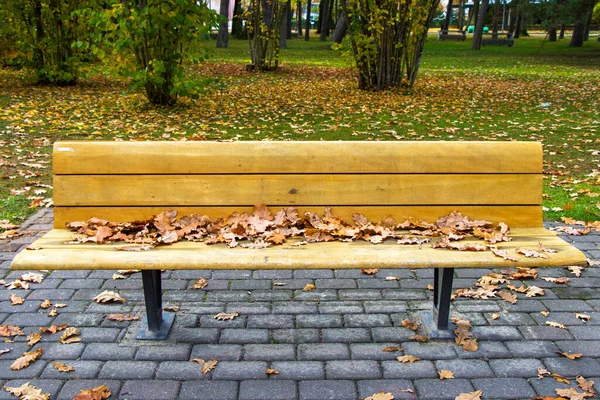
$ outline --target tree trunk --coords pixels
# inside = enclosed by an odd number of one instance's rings
[[[326,0],[320,0],[319,4],[319,8],[318,19],[316,23],[316,33],[319,34],[321,33],[321,28],[323,21],[323,17],[322,19],[324,8],[324,6],[323,5]]]
[[[587,14],[585,22],[583,38],[584,41],[588,41],[589,39],[590,27],[592,20],[594,5],[592,2],[588,7]]]
[[[472,50],[480,50],[484,25],[484,19],[487,12],[488,6],[488,0],[482,0],[479,8],[479,12],[472,42]]]
[[[559,35],[559,39],[564,39],[565,30],[566,28],[566,24],[561,24],[561,29]]]
[[[499,0],[496,0],[494,6],[493,20],[492,23],[493,23],[492,28],[492,32],[496,38],[498,33],[500,14],[501,9],[500,7]]]
[[[235,0],[234,5],[234,10],[232,24],[232,30],[231,35],[240,39],[243,35],[243,24],[241,16],[243,12],[242,7],[241,0]]]
[[[228,41],[229,37],[228,28],[229,4],[229,0],[220,0],[220,18],[218,34],[216,48],[228,48]]]
[[[549,42],[556,42],[557,40],[557,30],[556,26],[552,26],[549,30],[548,36],[549,38]]]
[[[458,28],[459,30],[463,30],[464,18],[465,13],[464,6],[465,0],[459,0],[458,22]]]
[[[298,37],[302,37],[302,4],[301,0],[297,0],[297,4],[296,8],[297,8],[296,12],[297,22],[297,29]]]
[[[287,48],[287,33],[289,20],[288,18],[288,14],[290,10],[286,7],[289,2],[283,6],[283,13],[281,18],[280,31],[279,40],[280,38],[280,48]]]
[[[347,28],[348,26],[346,17],[344,13],[342,12],[341,11],[336,25],[331,37],[332,41],[336,43],[341,43],[343,39],[346,34]],[[343,4],[342,7],[344,7]]]
[[[448,0],[448,2],[446,10],[446,15],[445,20],[443,25],[442,30],[447,30],[449,29],[452,13],[453,0]]]
[[[523,20],[522,13],[519,6],[517,6],[517,14],[515,20],[514,38],[516,39],[520,38],[521,33],[522,29],[522,22]]]
[[[466,28],[468,31],[468,27],[471,25],[471,21],[474,27],[475,25],[476,27],[479,10],[480,4],[480,0],[475,0],[473,8],[470,10],[469,15],[469,19],[468,19]]]
[[[579,20],[581,21],[576,22],[574,26],[572,37],[570,42],[569,47],[579,47],[583,46],[584,37],[585,23],[586,22]]]
[[[330,11],[329,3],[333,0],[323,0],[323,6],[322,23],[320,33],[320,41],[326,41],[329,34],[329,26],[330,20],[329,9]]]
[[[305,32],[305,41],[309,41],[310,31],[310,22],[311,4],[311,0],[307,0],[307,4]]]
[[[288,0],[286,7],[287,19],[287,24],[286,35],[287,39],[291,39],[292,37],[292,29],[291,31],[292,20],[293,16],[292,15],[291,0]]]

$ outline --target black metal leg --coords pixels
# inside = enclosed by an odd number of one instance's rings
[[[450,302],[452,290],[454,268],[434,268],[434,292],[433,317],[438,330],[447,330],[448,326]]]
[[[136,335],[136,339],[151,340],[162,340],[167,338],[175,317],[175,312],[163,312],[162,305],[162,295],[161,274],[161,270],[142,270],[142,275],[144,294],[146,306],[146,317],[141,323]]]
[[[142,275],[148,327],[149,330],[155,332],[159,330],[162,322],[162,301],[161,278],[161,270],[143,270]]]

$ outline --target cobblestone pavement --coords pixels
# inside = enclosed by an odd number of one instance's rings
[[[110,387],[114,398],[131,399],[362,399],[381,391],[390,392],[397,398],[452,399],[460,393],[483,390],[485,399],[509,399],[556,395],[554,388],[576,387],[575,377],[581,375],[600,384],[600,266],[587,267],[579,279],[562,268],[540,269],[540,277],[571,277],[569,285],[560,285],[539,279],[527,282],[546,289],[546,296],[529,299],[521,296],[515,306],[500,300],[456,299],[451,314],[469,319],[480,345],[478,352],[466,352],[449,340],[419,343],[408,340],[413,332],[401,326],[401,321],[431,307],[432,270],[381,270],[375,275],[366,275],[357,270],[272,270],[168,271],[162,273],[165,305],[181,307],[168,340],[160,342],[142,342],[132,339],[140,322],[114,322],[104,319],[105,313],[144,313],[141,274],[134,274],[123,280],[112,280],[113,271],[53,271],[39,284],[31,284],[31,290],[0,290],[0,322],[23,327],[26,334],[55,323],[78,327],[84,342],[66,345],[57,343],[58,335],[47,335],[33,348],[42,347],[46,350],[40,360],[17,372],[8,369],[12,362],[30,348],[23,335],[0,347],[12,350],[0,356],[0,383],[14,387],[28,381],[59,399],[72,399],[80,390],[104,384]],[[0,271],[7,283],[24,272],[8,270],[13,256],[52,225],[52,210],[42,210],[21,226],[33,235],[0,244]],[[594,260],[600,260],[600,235],[565,237]],[[491,269],[457,269],[454,288],[468,287]],[[128,300],[126,304],[99,305],[90,300],[105,289],[115,289]],[[52,317],[38,306],[44,299],[69,304]],[[216,368],[204,376],[192,358],[220,360]],[[537,379],[539,367],[570,378],[570,385],[549,378]],[[241,313],[232,321],[217,321],[212,316],[221,311]],[[76,367],[74,372],[60,373],[50,364],[54,360]],[[424,359],[409,365],[394,359],[405,353]],[[204,291],[190,288],[200,276],[210,281]],[[12,306],[8,299],[12,292],[26,299],[23,305]],[[453,370],[456,379],[439,380],[438,370]],[[403,346],[404,353],[381,352],[383,346]],[[565,324],[569,329],[552,328],[544,323],[549,320]],[[582,357],[572,361],[558,352],[582,353]],[[575,318],[574,311],[592,316],[588,323]],[[314,283],[318,289],[307,293],[301,290],[308,283]],[[279,375],[266,375],[267,367],[279,370]],[[399,276],[401,281],[385,281],[388,275]],[[2,390],[0,399],[15,397]],[[546,319],[539,311],[550,311]],[[501,318],[491,319],[496,312]]]

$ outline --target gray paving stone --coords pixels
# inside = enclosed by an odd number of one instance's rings
[[[210,379],[214,375],[214,370],[204,375],[201,372],[201,366],[195,362],[183,361],[164,361],[159,364],[155,374],[155,379],[163,380],[181,380],[185,381],[189,380],[206,379]]]
[[[179,395],[179,399],[184,400],[238,400],[238,387],[239,383],[236,381],[186,381],[182,383]]]
[[[220,343],[225,344],[240,344],[263,343],[269,343],[269,337],[268,330],[264,329],[223,329],[221,332]]]
[[[371,275],[364,273],[361,269],[355,268],[349,269],[338,269],[334,271],[335,279],[354,279],[371,280],[375,280],[375,275]]]
[[[390,318],[388,314],[345,314],[344,317],[344,324],[346,327],[357,328],[363,327],[367,328],[376,327],[382,327],[391,326]]]
[[[342,343],[316,343],[314,344],[299,344],[297,349],[298,353],[298,360],[314,361],[337,360],[345,360],[350,359],[349,345]]]
[[[301,328],[334,328],[343,326],[343,321],[341,315],[328,314],[310,314],[306,315],[296,315],[296,327]]]
[[[331,270],[313,269],[308,270],[294,270],[293,273],[294,278],[299,279],[323,279],[334,278],[334,272]]]
[[[576,382],[572,379],[570,384],[566,384],[562,382],[559,382],[554,379],[548,377],[548,378],[541,379],[533,378],[529,379],[529,382],[539,396],[557,397],[556,389],[567,389],[570,387],[577,389],[578,393],[582,390],[578,388]]]
[[[492,270],[490,269],[478,268],[459,268],[455,269],[454,274],[456,278],[473,278],[477,279],[488,274],[492,272]]]
[[[454,373],[455,378],[468,378],[466,379],[481,378],[494,377],[494,373],[485,360],[473,360],[457,359],[455,360],[442,360],[434,362],[439,372],[440,370],[448,370]]]
[[[355,301],[343,301],[341,302],[330,302],[319,304],[319,312],[322,314],[338,314],[359,313],[363,313],[364,309],[362,303]]]
[[[560,349],[562,351],[569,353],[581,353],[588,357],[600,357],[600,341],[559,341],[555,343]]]
[[[321,336],[322,342],[327,343],[338,343],[367,342],[371,342],[371,334],[369,329],[365,328],[333,328],[329,329],[321,329]]]
[[[343,290],[339,290],[338,293],[340,300],[359,301],[378,300],[382,299],[381,290],[369,289],[362,289],[358,290],[348,289]]]
[[[388,300],[420,300],[428,298],[425,290],[419,289],[403,289],[399,290],[387,289],[382,290],[383,299]]]
[[[204,288],[208,291],[223,290],[228,290],[229,288],[229,280],[210,279],[208,282],[207,286]],[[194,282],[190,282],[190,287],[193,286]]]
[[[355,400],[357,395],[355,382],[348,380],[326,380],[320,381],[315,380],[311,381],[303,381],[299,382],[299,400]]]
[[[22,313],[18,312],[18,309],[16,313],[10,315],[4,322],[4,324],[25,327],[31,326],[35,327],[44,326],[50,326],[55,319],[54,317],[48,317],[46,313]]]
[[[69,287],[74,288],[100,288],[104,290],[118,290],[116,291],[125,290],[130,290],[134,289],[141,290],[143,286],[142,279],[127,279],[125,280],[101,280],[100,286],[96,286],[92,285],[79,287],[73,284],[70,284]],[[171,281],[164,280],[162,283],[164,284]]]
[[[376,343],[354,344],[350,344],[351,358],[355,360],[376,360],[380,361],[385,360],[394,360],[402,353],[398,352],[384,352],[383,349],[389,346],[399,347],[400,346],[399,342],[395,343],[389,342],[391,343]]]
[[[87,343],[94,342],[100,342],[113,343],[117,341],[121,332],[121,328],[112,328],[84,327],[80,328],[81,335],[83,342]]]
[[[365,301],[364,304],[365,312],[369,314],[374,313],[396,313],[403,312],[407,311],[407,303],[403,301],[389,301],[384,300],[380,301]]]
[[[338,279],[315,279],[315,286],[320,289],[353,289],[357,287],[356,281],[353,279],[342,279],[336,278]]]
[[[496,360],[490,360],[489,365],[495,373],[497,377],[521,377],[525,378],[537,376],[537,372],[538,368],[543,368],[541,361],[536,359],[498,359]]]
[[[545,325],[546,321],[550,320],[569,326],[581,326],[589,324],[595,324],[591,322],[600,323],[597,318],[600,317],[599,313],[591,312],[585,312],[586,314],[591,316],[594,320],[594,321],[591,320],[587,323],[577,318],[573,312],[552,312],[547,318],[541,314],[537,313],[534,313],[531,315],[538,325]]]
[[[335,361],[328,361],[325,363],[326,379],[376,379],[381,378],[381,372],[380,367],[377,361],[369,360],[339,360]]]
[[[97,289],[101,288],[105,281],[102,279],[96,279],[85,278],[81,279],[64,279],[60,285],[60,289],[82,289],[86,288],[91,289]]]
[[[44,349],[44,351],[40,358],[46,360],[64,359],[71,360],[78,359],[81,355],[85,348],[85,344],[81,343],[64,344],[56,343],[39,343],[33,347],[32,351],[40,347]]]
[[[157,367],[157,363],[152,361],[107,361],[103,366],[98,377],[101,379],[119,379],[123,380],[132,379],[153,379]]]
[[[300,290],[295,290],[293,296],[295,301],[335,301],[339,300],[337,290],[331,289],[318,289],[306,292]]]
[[[110,313],[131,313],[133,310],[133,304],[108,304],[83,301],[77,301],[80,303],[87,304],[86,311],[92,313],[101,313],[105,314]],[[67,306],[66,308],[61,309],[66,312],[80,312],[78,311],[69,310]],[[69,305],[74,301],[70,301]]]
[[[434,378],[440,378],[432,361],[422,360],[420,361],[416,361],[412,363],[402,363],[398,361],[382,361],[381,364],[383,371],[384,379],[411,379]]]
[[[136,380],[131,381],[125,381],[119,394],[120,398],[146,400],[162,400],[177,399],[181,384],[179,381],[170,381]]]
[[[400,287],[399,282],[394,280],[388,281],[381,279],[358,279],[357,284],[359,289],[395,289]]]
[[[89,270],[55,270],[51,272],[51,278],[58,279],[82,279],[86,278],[90,275],[91,271]]]
[[[537,325],[536,321],[529,314],[525,313],[513,313],[501,312],[499,318],[495,320],[492,317],[493,313],[486,313],[484,314],[487,324],[492,326],[503,325],[515,326],[530,325]]]
[[[563,311],[570,312],[580,312],[593,311],[592,307],[589,304],[582,300],[566,300],[562,299],[560,300],[542,300],[545,306],[552,312],[559,312]]]
[[[485,359],[504,358],[508,358],[512,355],[503,342],[491,341],[482,341],[478,342],[479,346],[477,351],[473,352],[465,350],[461,347],[456,346],[455,349],[457,353],[459,358],[466,359]]]
[[[595,309],[595,310],[600,312],[600,300],[587,300],[587,302],[591,307]]]
[[[239,391],[239,400],[257,400],[255,399],[283,400],[296,399],[298,391],[296,382],[289,380],[269,380],[267,381],[244,381],[240,382]]]
[[[309,283],[313,284],[315,282],[311,279],[277,279],[276,282],[285,285],[277,286],[273,286],[272,290],[301,290]],[[317,287],[318,290],[323,289],[318,287]]]
[[[92,379],[97,378],[102,365],[102,361],[91,361],[69,360],[54,359],[48,363],[41,375],[41,378],[52,379]],[[75,371],[69,372],[67,373],[58,371],[52,364],[52,362],[60,362],[75,368]]]
[[[121,381],[115,380],[103,380],[83,379],[78,380],[70,380],[65,382],[58,395],[58,400],[71,400],[83,390],[93,388],[102,385],[108,386],[110,390],[113,394],[119,393],[121,386]]]
[[[280,372],[279,373],[271,376],[271,379],[279,380],[280,379],[288,379],[300,381],[301,380],[307,380],[324,379],[325,375],[323,362],[315,361],[275,361],[270,363],[270,367]]]
[[[503,399],[531,398],[535,396],[535,392],[525,379],[519,378],[489,378],[485,379],[473,379],[472,382],[476,390],[482,390],[486,398]]]
[[[266,371],[267,363],[263,361],[223,361],[218,363],[212,374],[213,379],[218,380],[238,380],[261,379],[267,379]]]
[[[499,312],[501,309],[499,305],[496,301],[492,300],[480,300],[464,299],[462,300],[452,302],[455,308],[455,309],[461,312]]]
[[[0,304],[0,312],[10,314],[18,312],[19,313],[27,313],[25,314],[36,313],[39,309],[40,301],[26,301],[22,304],[15,306],[9,301],[2,301]],[[16,295],[24,298],[25,295],[21,293]],[[9,292],[5,294],[10,295]]]
[[[580,375],[586,377],[600,375],[600,363],[584,354],[584,356],[578,359],[573,360],[563,357],[547,358],[543,359],[543,363],[546,365],[547,369],[555,373],[557,373],[566,377],[576,377]]]
[[[400,327],[377,327],[372,329],[373,341],[378,343],[385,342],[392,342],[405,341],[416,333],[406,328]]]
[[[5,386],[10,387],[19,387],[23,385],[28,382],[37,388],[42,389],[42,393],[50,393],[51,398],[55,398],[59,392],[63,384],[63,381],[56,379],[37,379],[33,381],[25,379],[18,379],[16,380],[11,380],[5,383]],[[0,393],[0,400],[9,400],[7,399],[13,400],[17,398],[3,389]]]
[[[516,304],[511,304],[504,302],[499,303],[503,309],[509,312],[534,312],[547,311],[546,307],[541,301],[537,300],[527,300],[519,299]]]
[[[295,360],[295,346],[292,344],[249,344],[244,346],[244,360],[261,360],[265,361],[284,360]]]
[[[477,326],[473,327],[472,331],[475,337],[479,340],[505,341],[510,340],[522,340],[523,337],[519,331],[516,327],[508,326],[495,326],[491,327],[487,326]]]
[[[242,345],[220,344],[199,344],[193,346],[189,359],[195,358],[206,359],[228,360],[233,361],[240,360],[242,355]]]
[[[252,315],[248,316],[247,324],[247,328],[262,328],[271,329],[294,328],[294,317],[291,315],[280,315],[268,314],[266,315]]]
[[[242,280],[235,280],[231,282],[230,287],[233,290],[257,290],[264,289],[262,290],[271,289],[272,285],[271,280],[267,280],[263,279],[262,280],[254,279],[244,279]]]
[[[172,279],[186,279],[195,281],[201,278],[206,278],[204,279],[210,280],[212,276],[212,271],[208,270],[172,270],[170,277]]]
[[[315,343],[320,341],[320,333],[318,329],[310,329],[275,329],[270,331],[270,335],[273,343],[292,343],[296,344],[301,343]]]
[[[25,351],[29,351],[31,347],[27,345],[28,344],[23,342],[19,343],[13,342],[15,343],[3,343],[0,345],[0,349],[4,350],[8,349],[10,351],[0,355],[0,360],[10,360],[14,361],[16,358],[21,356]]]
[[[137,349],[136,347],[124,346],[119,346],[118,344],[102,343],[89,343],[85,349],[81,357],[84,360],[99,360],[103,361],[116,360],[129,360],[133,359]]]
[[[505,342],[513,357],[518,358],[533,358],[554,357],[558,356],[555,352],[559,349],[552,341],[542,341],[526,340],[524,341],[511,341]]]
[[[254,315],[269,314],[271,311],[271,303],[266,302],[248,303],[241,303],[236,302],[232,303],[228,303],[226,306],[226,312],[230,313],[237,312],[243,315]]]
[[[54,321],[54,324],[57,325],[66,324],[67,326],[80,327],[94,327],[100,325],[104,318],[104,314],[96,313],[91,313],[62,313],[58,315]]]
[[[220,329],[229,328],[243,328],[246,326],[246,322],[247,316],[242,315],[238,316],[233,319],[225,320],[218,320],[213,317],[215,316],[207,315],[202,315],[199,319],[199,326],[203,328],[222,328]]]
[[[270,290],[253,290],[251,293],[251,301],[255,302],[276,301],[286,301],[291,300],[293,296],[293,292],[290,290],[276,290],[278,291]]]
[[[272,305],[272,314],[309,314],[317,312],[317,306],[315,303],[303,302],[273,302]]]
[[[219,330],[215,328],[178,328],[176,324],[169,336],[169,338],[177,342],[189,343],[193,344],[202,343],[214,343],[218,342],[219,334]]]
[[[415,342],[403,342],[402,346],[404,349],[404,354],[409,354],[422,359],[436,360],[447,359],[453,359],[457,358],[457,354],[455,350],[455,346],[453,341],[431,341],[423,343]]]
[[[211,291],[213,292],[208,292],[207,301],[214,302],[246,302],[250,299],[250,294],[246,291]]]
[[[570,333],[578,340],[600,340],[600,329],[596,326],[573,326],[568,328]]]
[[[526,340],[556,341],[557,340],[567,340],[572,338],[572,335],[566,330],[549,326],[523,326],[518,328],[522,332],[523,336]]]
[[[421,379],[413,381],[419,398],[424,398],[433,400],[442,399],[452,399],[458,396],[462,393],[468,393],[473,391],[473,387],[469,381],[464,379],[441,380],[437,379]]]
[[[415,390],[410,380],[394,379],[396,380],[388,379],[385,380],[363,380],[357,382],[359,398],[362,399],[366,398],[380,392],[391,393],[394,397],[394,399],[413,399],[415,398],[414,394],[406,392],[407,389]]]
[[[587,300],[596,299],[600,298],[600,290],[596,288],[590,288],[586,287],[582,288],[574,287],[560,287],[552,289],[555,294],[561,299]]]
[[[13,354],[14,358],[10,360],[0,361],[0,379],[4,379],[8,380],[15,379],[31,379],[39,376],[46,366],[47,362],[42,360],[38,360],[30,364],[29,367],[18,370],[11,370],[10,367],[15,359],[23,355],[24,354]]]
[[[293,274],[293,270],[254,270],[253,273],[253,279],[268,279],[272,280],[287,279],[292,279]]]

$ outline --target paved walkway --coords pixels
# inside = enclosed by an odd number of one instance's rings
[[[394,393],[395,398],[452,399],[460,393],[483,390],[485,399],[527,398],[556,395],[554,388],[577,387],[574,378],[580,375],[600,383],[600,265],[586,268],[578,279],[564,269],[540,269],[540,277],[571,277],[568,286],[537,279],[526,283],[546,288],[546,296],[530,299],[520,296],[515,306],[500,300],[455,299],[452,314],[470,319],[481,348],[475,353],[467,352],[450,341],[413,342],[407,339],[414,333],[401,326],[401,321],[431,307],[431,270],[381,270],[372,277],[357,270],[275,271],[224,270],[220,271],[165,271],[163,277],[165,305],[181,307],[167,342],[136,342],[133,337],[139,322],[114,322],[104,319],[105,313],[144,313],[141,274],[134,274],[123,280],[112,280],[113,271],[54,271],[28,291],[0,289],[0,322],[23,327],[26,334],[43,326],[63,324],[80,328],[83,342],[66,345],[57,343],[58,335],[46,335],[35,347],[44,347],[43,357],[19,372],[8,369],[12,362],[30,348],[23,335],[0,347],[12,350],[0,356],[0,383],[14,387],[28,381],[52,395],[52,399],[72,399],[80,390],[104,384],[110,387],[114,398],[131,399],[361,399],[382,391]],[[8,270],[12,257],[52,225],[52,210],[42,210],[21,227],[33,235],[0,244],[0,271],[8,283],[24,272]],[[566,238],[596,261],[600,259],[600,234]],[[490,270],[458,269],[455,278],[454,288],[468,287]],[[127,304],[100,305],[90,300],[105,289],[115,289],[128,300]],[[38,306],[45,299],[68,304],[54,318]],[[188,361],[193,358],[218,359],[218,366],[211,372],[202,376],[199,365]],[[570,378],[570,386],[549,377],[538,379],[538,367]],[[212,316],[219,312],[241,312],[233,321],[216,321]],[[76,367],[74,372],[60,373],[50,364],[54,360]],[[403,364],[394,359],[405,353],[424,359],[412,364]],[[204,291],[190,288],[200,276],[210,280]],[[26,299],[23,305],[13,306],[8,299],[13,292]],[[439,380],[438,370],[454,371],[455,379]],[[556,352],[583,353],[578,360],[569,360]],[[572,312],[582,312],[592,317],[588,323],[580,321]],[[382,347],[403,346],[404,352],[382,352]],[[548,319],[568,326],[566,330],[545,325]],[[301,290],[308,283],[314,283],[318,289],[307,293]],[[267,367],[279,370],[279,375],[266,375]],[[401,281],[385,281],[388,275],[399,276]],[[15,398],[2,390],[0,399]],[[491,319],[494,313],[501,314],[498,320]],[[546,319],[539,311],[550,311]]]

